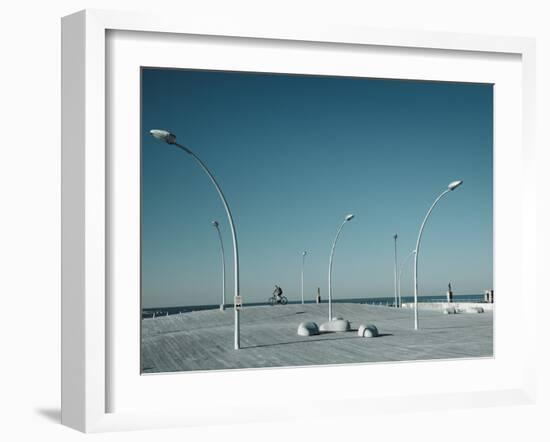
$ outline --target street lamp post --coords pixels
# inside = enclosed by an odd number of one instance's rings
[[[302,256],[301,278],[301,303],[304,304],[304,272],[305,256],[307,255],[307,251],[303,251]]]
[[[150,131],[152,136],[165,142],[168,144],[173,145],[181,149],[192,157],[209,177],[215,187],[224,206],[229,222],[231,230],[233,242],[233,250],[235,274],[234,279],[234,347],[236,350],[240,348],[240,334],[239,311],[237,302],[240,298],[239,269],[238,247],[236,231],[231,211],[224,195],[218,183],[203,161],[187,147],[176,142],[176,136],[168,131],[162,130],[154,129]]]
[[[397,278],[397,241],[398,235],[394,233],[393,239],[394,237],[394,307],[398,307],[398,299]]]
[[[412,250],[402,263],[399,270],[398,277],[398,303],[400,307],[402,305],[401,290],[401,276],[405,265],[408,261],[413,255],[417,251],[413,250]]]
[[[436,205],[443,196],[459,187],[463,182],[462,180],[458,180],[450,183],[447,189],[440,194],[435,200],[428,211],[421,225],[418,236],[415,250],[414,259],[414,322],[415,330],[418,330],[418,257],[420,249],[420,243],[426,222],[432,211]]]
[[[345,223],[350,221],[354,218],[354,214],[348,214],[340,226],[338,230],[332,245],[329,262],[328,283],[328,295],[329,317],[329,321],[332,320],[332,285],[331,281],[332,265],[333,257],[335,246],[340,235],[342,229]]]
[[[225,311],[225,290],[226,286],[225,271],[225,260],[224,247],[218,221],[212,221],[212,225],[214,226],[217,231],[220,243],[221,258],[222,264],[222,301],[220,305],[220,310]]]

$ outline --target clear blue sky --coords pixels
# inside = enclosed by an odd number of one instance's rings
[[[270,296],[275,283],[281,286],[290,300],[299,300],[301,251],[307,250],[305,274],[305,298],[312,299],[318,286],[326,299],[329,252],[337,228],[347,213],[354,213],[357,217],[345,226],[335,252],[333,271],[333,297],[338,298],[394,296],[393,235],[398,234],[399,262],[414,248],[420,223],[433,200],[454,179],[464,179],[464,184],[439,202],[425,229],[419,261],[419,295],[443,294],[450,280],[456,294],[474,294],[492,287],[493,98],[493,85],[180,70],[142,69],[142,306],[153,307],[220,303],[221,291],[221,268],[218,237],[210,221],[219,220],[226,249],[228,303],[233,299],[232,241],[223,205],[209,179],[192,159],[182,151],[152,138],[147,131],[156,127],[173,132],[206,163],[217,178],[231,206],[238,232],[241,266],[241,294],[245,302],[264,301]],[[403,272],[402,295],[412,294],[412,264]]]

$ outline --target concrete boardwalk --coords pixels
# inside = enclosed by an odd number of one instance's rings
[[[352,331],[341,333],[329,333],[308,337],[301,337],[296,334],[299,322],[314,321],[319,325],[328,319],[328,304],[317,304],[245,307],[241,314],[241,350],[233,350],[233,310],[207,310],[142,320],[141,367],[144,373],[260,367],[272,367],[351,363],[493,356],[493,312],[444,315],[440,312],[419,311],[420,330],[414,331],[413,311],[365,304],[333,303],[333,314],[351,321]],[[359,324],[375,324],[381,336],[375,338],[359,338],[356,331]]]

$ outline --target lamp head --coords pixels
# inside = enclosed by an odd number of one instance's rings
[[[393,237],[394,239],[395,241],[398,237],[397,233],[396,235],[395,233]]]
[[[152,129],[151,131],[150,129],[150,134],[154,137],[160,140],[164,141],[169,144],[175,144],[176,142],[176,136],[173,134],[165,130],[157,129]]]
[[[219,225],[218,221],[212,221],[212,225],[217,228],[219,227]]]
[[[452,181],[448,186],[448,189],[453,190],[460,186],[463,182],[462,180]]]
[[[351,220],[353,219],[355,215],[353,214],[348,214],[347,216],[346,214],[345,220],[346,222]]]
[[[302,256],[306,256],[307,255],[307,251],[303,251]]]

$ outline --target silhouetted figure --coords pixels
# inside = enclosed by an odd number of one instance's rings
[[[449,282],[448,285],[447,298],[447,302],[453,302],[453,294],[451,284],[451,282]]]
[[[281,297],[283,293],[283,291],[281,287],[277,285],[275,285],[275,290],[274,288],[273,294],[276,298],[277,302],[279,302],[281,301]]]

